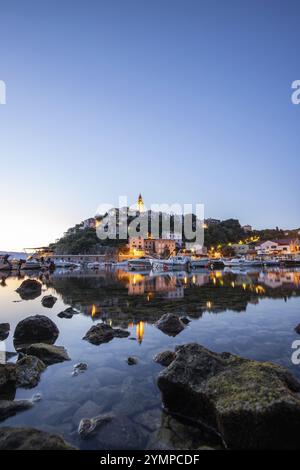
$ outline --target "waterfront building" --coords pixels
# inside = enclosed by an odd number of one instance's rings
[[[300,252],[300,239],[281,239],[279,240],[268,240],[257,244],[255,248],[258,255],[291,255],[296,254]]]

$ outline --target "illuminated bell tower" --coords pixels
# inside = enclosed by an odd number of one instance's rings
[[[139,194],[137,205],[137,208],[139,212],[143,212],[144,210],[144,204],[141,194]]]

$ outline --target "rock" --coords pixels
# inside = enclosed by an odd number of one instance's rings
[[[103,343],[106,343],[110,341],[115,337],[126,337],[131,334],[127,331],[119,329],[114,329],[108,325],[104,323],[98,323],[90,328],[86,334],[83,338],[83,340],[86,340],[95,345],[99,345]]]
[[[0,430],[0,450],[74,450],[76,449],[69,444],[59,435],[49,433],[32,428],[20,428],[2,427]]]
[[[59,330],[55,324],[52,320],[45,316],[39,315],[35,315],[26,318],[18,323],[15,330],[14,335],[15,342],[18,344],[26,344],[43,341],[54,343],[57,338],[59,334]]]
[[[127,364],[130,365],[135,365],[139,362],[138,361],[136,358],[132,357],[128,357],[127,360]]]
[[[17,377],[16,372],[16,368],[15,364],[9,363],[5,363],[7,364],[0,364],[0,393],[5,392],[9,389],[15,389],[16,387],[16,383]]]
[[[181,322],[185,324],[186,325],[190,323],[190,322],[189,318],[188,318],[184,316],[180,317]]]
[[[45,364],[37,357],[28,355],[23,357],[17,361],[16,366],[16,387],[26,387],[30,388],[35,387],[38,383],[40,379],[41,374],[46,368]]]
[[[153,408],[155,409],[148,410],[141,413],[133,417],[133,421],[139,424],[144,427],[148,430],[153,432],[159,428],[161,424],[162,418],[162,410],[159,408]]]
[[[165,367],[170,365],[171,363],[175,358],[175,352],[167,350],[156,354],[153,358],[154,361],[160,364]]]
[[[73,315],[71,312],[63,311],[58,314],[56,315],[60,318],[70,319],[74,316]]]
[[[88,366],[86,363],[78,363],[74,365],[73,368],[72,376],[76,376],[80,374],[81,373],[85,372],[87,370]]]
[[[26,347],[21,349],[21,351],[29,355],[37,356],[44,364],[49,365],[62,362],[70,359],[66,350],[64,347],[51,345],[44,343],[35,343]]]
[[[185,326],[176,314],[167,313],[162,316],[154,325],[164,333],[170,336],[175,336],[179,334],[184,328]]]
[[[11,416],[12,416],[21,411],[25,411],[33,406],[33,402],[30,400],[13,400],[15,401],[7,400],[0,400],[0,420],[4,420]],[[1,450],[1,446],[0,444],[0,448]],[[1,432],[1,427],[0,430]]]
[[[222,448],[219,438],[196,426],[194,426],[190,423],[179,420],[179,419],[160,411],[160,419],[158,419],[158,414],[153,424],[153,429],[155,424],[156,426],[149,438],[146,449],[177,450],[195,450],[207,444],[215,446],[209,448]],[[147,426],[147,421],[145,420],[144,425]]]
[[[300,324],[299,324],[295,327],[295,331],[299,334],[300,334]]]
[[[34,394],[31,399],[32,403],[35,403],[41,401],[43,397],[42,394],[43,393],[38,392]]]
[[[97,429],[97,432],[95,438],[96,443],[95,447],[99,449],[122,450],[131,450],[144,449],[146,442],[146,435],[143,428],[124,416],[117,416],[106,424]]]
[[[78,425],[82,419],[86,418],[91,419],[96,416],[100,416],[104,408],[98,405],[94,402],[90,400],[89,400],[83,404],[75,413],[73,416],[73,421],[76,426],[78,426]]]
[[[287,448],[300,448],[300,443],[297,432],[300,420],[300,399],[298,394],[300,390],[300,385],[290,373],[280,366],[270,363],[245,359],[228,353],[216,354],[197,344],[193,343],[176,348],[176,356],[174,361],[158,375],[158,385],[162,393],[163,402],[166,409],[173,414],[177,414],[206,425],[222,436],[224,443],[230,448],[244,449]]]
[[[41,295],[42,288],[42,284],[40,282],[33,279],[28,279],[23,281],[21,285],[16,290],[16,292],[18,292],[20,296],[23,300],[30,300],[35,298]]]
[[[60,312],[57,316],[61,318],[71,319],[75,314],[77,314],[81,313],[71,307],[69,307],[64,310],[65,311]]]
[[[80,424],[79,422],[78,432],[81,437],[86,437],[88,436],[101,426],[109,422],[113,419],[113,415],[111,413],[107,413],[93,418],[85,418],[81,419]]]
[[[47,295],[43,297],[41,303],[42,301],[42,305],[47,308],[52,308],[56,302],[57,300],[57,298],[55,296],[51,295]]]
[[[74,314],[73,315],[81,313],[79,311],[75,309],[70,306],[71,307],[67,307],[64,311],[65,312],[70,313]]]
[[[10,329],[10,324],[8,323],[0,323],[0,341],[2,341],[6,339],[8,337]]]

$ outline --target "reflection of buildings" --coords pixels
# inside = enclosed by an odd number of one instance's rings
[[[276,271],[271,272],[265,272],[260,274],[260,279],[266,286],[274,289],[281,287],[300,287],[300,272]]]

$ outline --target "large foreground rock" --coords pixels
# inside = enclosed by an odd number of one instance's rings
[[[17,400],[13,401],[9,400],[0,400],[0,421],[4,420],[11,416],[15,415],[16,413],[30,409],[33,406],[33,402],[30,400]]]
[[[218,433],[229,448],[250,449],[277,448],[300,448],[299,430],[300,420],[300,399],[298,394],[300,390],[300,385],[292,375],[283,368],[272,363],[249,360],[226,353],[218,354],[212,352],[197,344],[188,344],[177,348],[175,360],[159,374],[158,385],[161,391],[165,408],[172,413],[180,415],[205,424]]]
[[[116,328],[114,329],[108,325],[103,323],[98,324],[91,327],[83,338],[83,339],[88,341],[93,344],[98,345],[109,342],[116,337],[120,338],[124,337],[128,337],[130,334],[128,331]]]
[[[185,327],[185,325],[179,318],[179,317],[173,314],[169,313],[167,313],[162,316],[155,324],[156,327],[166,334],[170,336],[175,336],[179,334]]]
[[[30,355],[35,356],[41,360],[44,364],[49,365],[65,361],[70,359],[66,350],[64,347],[51,345],[44,343],[37,343],[27,346],[20,351]]]
[[[33,279],[27,279],[22,282],[22,283],[16,290],[20,296],[23,300],[31,300],[41,295],[42,288],[42,284],[38,281]]]
[[[74,448],[64,440],[61,436],[45,432],[32,428],[18,428],[4,427],[0,429],[0,450],[74,450]]]
[[[15,330],[14,335],[14,339],[17,344],[28,344],[36,342],[44,341],[54,343],[60,333],[56,325],[52,320],[45,316],[41,315],[34,315],[26,318],[18,323]]]

